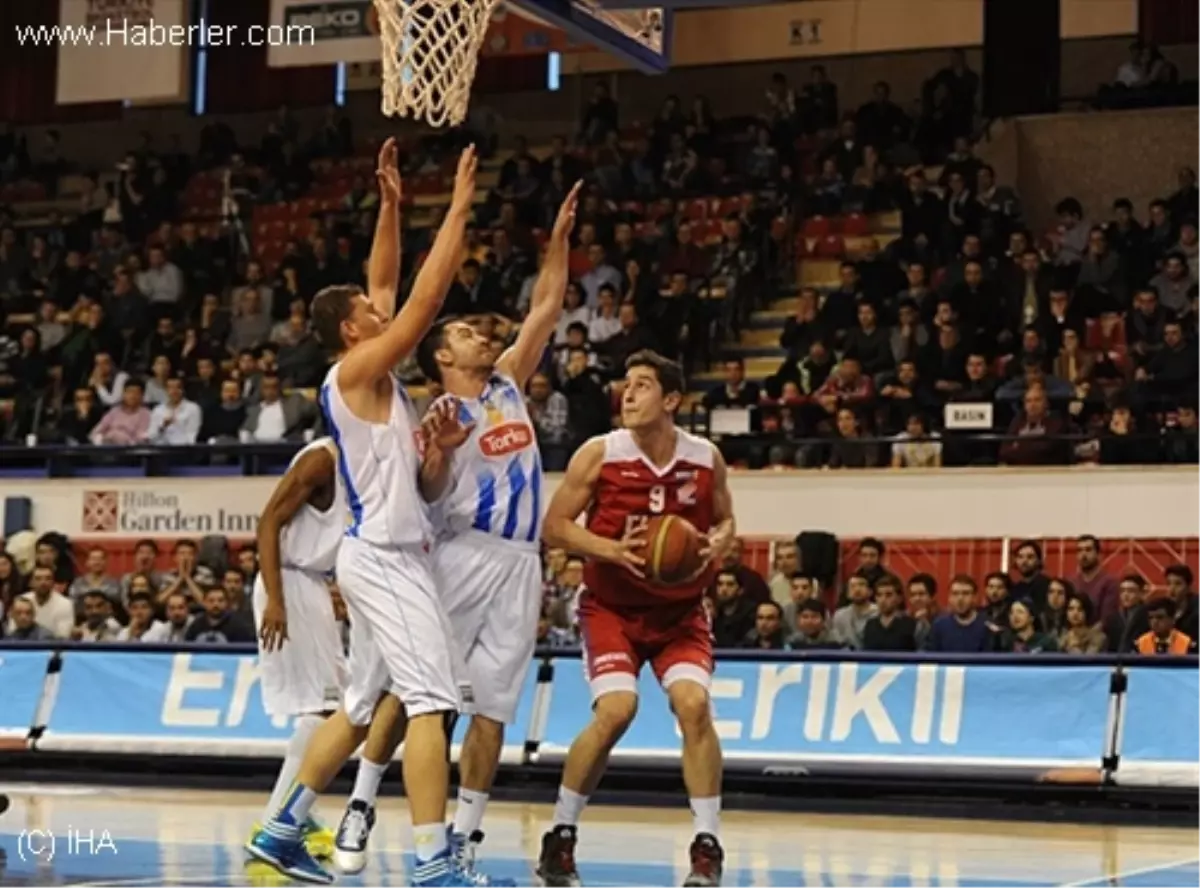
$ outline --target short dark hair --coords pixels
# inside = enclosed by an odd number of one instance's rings
[[[1118,210],[1123,209],[1130,212],[1133,212],[1133,203],[1127,198],[1122,198],[1115,199],[1112,205],[1112,210]]]
[[[726,576],[731,577],[739,587],[741,585],[736,571],[728,568],[724,568],[716,572],[715,578],[719,579]]]
[[[1145,578],[1141,575],[1135,572],[1125,574],[1121,579],[1119,583],[1131,583],[1135,585],[1140,589],[1144,590],[1147,584]]]
[[[1040,566],[1044,562],[1044,558],[1041,546],[1037,541],[1027,539],[1018,543],[1014,550],[1014,554],[1022,550],[1028,548],[1033,550]]]
[[[758,607],[767,606],[774,608],[778,617],[781,619],[783,618],[783,608],[778,602],[770,599],[759,602],[756,608],[756,612]]]
[[[198,551],[197,543],[189,539],[182,539],[175,543],[175,544],[171,552],[176,553],[184,548],[189,548],[194,551]]]
[[[98,589],[90,589],[84,593],[84,600],[95,598],[98,598],[107,603],[109,600],[108,596],[102,591]]]
[[[874,591],[878,594],[881,589],[886,588],[890,588],[899,593],[901,592],[901,581],[896,575],[889,573],[885,573],[877,579],[874,585]]]
[[[1077,537],[1077,543],[1081,543],[1090,542],[1095,546],[1097,553],[1100,553],[1102,549],[1100,541],[1094,534],[1085,534]]]
[[[960,584],[969,586],[972,591],[977,591],[978,588],[976,580],[968,574],[960,573],[953,576],[951,580],[951,585]]]
[[[875,549],[881,558],[886,553],[886,545],[880,540],[873,537],[865,537],[860,542],[858,548],[860,552],[864,549],[869,548]]]
[[[448,316],[436,320],[420,343],[417,350],[417,362],[426,379],[438,383],[442,382],[441,373],[436,358],[436,352],[443,347],[445,343],[444,336],[446,327],[457,318]]]
[[[1080,201],[1073,197],[1067,197],[1057,203],[1055,207],[1055,211],[1056,215],[1070,215],[1078,217],[1083,217],[1083,209]]]
[[[1148,616],[1154,613],[1161,613],[1173,617],[1175,614],[1175,604],[1166,595],[1154,595],[1144,604],[1145,612]]]
[[[796,608],[796,615],[805,614],[820,614],[822,620],[825,619],[825,605],[813,598],[805,598]]]
[[[329,351],[341,351],[345,346],[341,333],[341,324],[349,318],[353,310],[353,302],[365,292],[358,285],[335,285],[324,288],[314,297],[311,308],[311,322],[319,342]]]
[[[650,349],[643,349],[634,352],[625,361],[625,370],[641,367],[653,369],[665,395],[683,393],[683,370],[678,363]]]
[[[989,573],[988,573],[985,579],[985,584],[994,579],[998,579],[1003,585],[1006,591],[1010,591],[1012,586],[1012,580],[1006,573],[999,571],[994,571]]]
[[[129,377],[125,383],[124,387],[125,389],[132,388],[136,388],[143,391],[145,390],[144,382],[139,377]]]
[[[914,585],[923,585],[928,591],[931,596],[936,597],[938,586],[936,578],[928,573],[917,573],[910,577],[907,585],[910,587]]]
[[[141,592],[137,592],[129,594],[127,604],[130,606],[137,602],[144,602],[149,606],[153,607],[153,599],[149,593]]]
[[[1190,567],[1184,564],[1172,564],[1165,569],[1164,573],[1164,577],[1177,577],[1182,580],[1188,588],[1194,583],[1194,574]]]

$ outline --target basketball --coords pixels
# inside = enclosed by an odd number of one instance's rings
[[[647,526],[645,556],[647,574],[653,581],[665,585],[673,585],[684,581],[696,573],[702,565],[701,551],[703,546],[703,537],[691,523],[679,516],[668,515],[651,518]]]

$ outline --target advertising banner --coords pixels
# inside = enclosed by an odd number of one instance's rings
[[[1076,537],[1082,527],[1103,538],[1180,538],[1200,535],[1200,518],[1194,505],[1200,494],[1200,476],[1193,470],[1164,467],[1115,468],[1091,467],[1085,469],[1007,470],[1003,468],[840,472],[731,472],[729,481],[739,533],[747,536],[792,535],[802,529],[820,529],[842,536],[978,538]],[[278,479],[271,477],[238,477],[227,479],[88,479],[58,480],[0,479],[0,499],[11,497],[31,502],[35,529],[59,531],[71,537],[193,537],[213,534],[248,536],[255,532],[258,518]],[[551,498],[561,476],[551,475],[546,478],[546,503]],[[964,507],[972,503],[988,503],[986,509]]]
[[[249,655],[140,652],[65,651],[58,692],[39,749],[164,754],[269,757],[282,755],[290,734],[289,719],[268,717],[263,710],[257,658]],[[514,726],[510,728],[503,753],[504,762],[520,763],[534,707],[537,669],[531,668],[523,689]],[[453,743],[458,744],[465,733],[466,720],[459,720]],[[22,733],[27,732],[33,716],[31,708]],[[7,702],[0,686],[0,704]],[[0,669],[0,683],[7,676]],[[26,683],[40,688],[40,681]],[[7,720],[6,706],[0,718]]]
[[[1013,666],[964,666],[907,663],[803,662],[718,662],[712,689],[716,723],[728,767],[757,769],[796,766],[815,769],[842,766],[919,766],[983,771],[1100,766],[1106,735],[1110,669],[1099,665],[1042,669]],[[639,681],[640,705],[637,719],[613,753],[617,759],[652,761],[679,757],[679,734],[664,694],[648,671]],[[581,663],[559,662],[556,667],[539,757],[562,757],[587,718],[590,699]]]
[[[52,654],[47,651],[24,651],[9,648],[0,651],[0,741],[24,742],[33,724],[46,682],[47,670]]]
[[[58,51],[57,104],[115,101],[173,100],[182,98],[189,66],[189,49],[197,40],[195,29],[190,27],[187,0],[61,0],[58,37],[54,41]]]
[[[378,60],[381,50],[379,19],[372,0],[327,0],[321,3],[310,0],[271,0],[271,25],[277,34],[288,35],[286,40],[273,41],[268,50],[268,65],[272,67],[304,66]]]
[[[1139,668],[1135,666],[1127,671],[1128,683],[1123,702],[1122,739],[1120,751],[1121,767],[1135,767],[1140,772],[1151,774],[1158,771],[1167,776],[1179,773],[1182,765],[1184,773],[1195,772],[1200,765],[1200,673],[1195,669],[1169,669]]]

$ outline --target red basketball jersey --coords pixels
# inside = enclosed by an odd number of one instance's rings
[[[678,430],[675,454],[669,465],[660,469],[650,462],[627,430],[617,430],[604,437],[604,460],[588,513],[587,526],[591,532],[607,538],[620,539],[630,530],[646,523],[652,516],[668,514],[681,516],[703,533],[710,531],[713,521],[713,447],[709,441]],[[589,562],[584,569],[588,590],[601,602],[614,607],[642,608],[666,601],[677,604],[701,598],[711,579],[707,573],[691,583],[663,586],[638,577],[622,566],[604,562]]]

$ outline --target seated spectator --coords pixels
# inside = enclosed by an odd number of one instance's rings
[[[1096,618],[1102,621],[1118,609],[1119,590],[1116,579],[1104,569],[1101,559],[1101,544],[1099,539],[1091,534],[1080,535],[1077,541],[1077,559],[1078,571],[1073,580],[1073,590],[1067,591],[1076,591],[1090,599]]]
[[[215,579],[211,570],[207,567],[197,563],[197,544],[187,539],[176,542],[173,551],[175,570],[163,576],[162,580],[163,586],[158,594],[157,603],[163,607],[172,594],[181,593],[188,597],[191,608],[197,610],[205,606],[205,589],[215,584]]]
[[[146,296],[151,304],[168,306],[173,309],[180,304],[184,296],[185,283],[183,275],[178,267],[168,260],[165,250],[159,246],[152,246],[148,252],[148,268],[138,273],[136,277],[137,289]]]
[[[925,650],[932,623],[939,617],[936,598],[937,590],[937,581],[931,574],[920,573],[911,577],[908,581],[906,611],[915,621],[915,629],[914,636],[918,650]]]
[[[148,439],[151,415],[143,402],[143,387],[140,380],[129,380],[124,386],[121,396],[121,403],[110,408],[89,435],[93,444],[108,446],[131,446],[145,443]]]
[[[745,381],[745,366],[742,358],[730,358],[724,362],[725,383],[710,389],[704,398],[704,405],[708,411],[720,408],[756,407],[760,400],[761,394],[757,383]]]
[[[863,435],[860,418],[854,410],[848,407],[844,407],[837,412],[837,435],[830,448],[829,455],[826,465],[830,468],[874,468],[880,466],[881,462],[878,444],[868,440],[863,440]]]
[[[85,642],[110,642],[120,640],[121,626],[113,616],[112,601],[102,592],[95,589],[86,593],[83,600],[83,622],[73,630],[72,638]]]
[[[868,620],[863,631],[863,651],[916,651],[916,621],[902,610],[904,605],[899,579],[889,574],[878,579],[874,586],[876,615]]]
[[[1052,371],[1053,376],[1062,380],[1074,387],[1076,398],[1086,398],[1090,388],[1096,363],[1096,356],[1091,351],[1081,348],[1078,330],[1066,327],[1061,334],[1061,347],[1054,361]]]
[[[199,435],[200,440],[208,442],[222,443],[237,442],[239,433],[246,421],[246,406],[242,400],[238,381],[227,378],[221,385],[219,403],[203,411],[201,429]]]
[[[1022,598],[1012,601],[1008,616],[1008,627],[1001,631],[996,640],[996,650],[1005,653],[1051,653],[1057,650],[1056,641],[1053,635],[1038,631],[1031,604]]]
[[[159,354],[152,359],[150,376],[146,379],[144,399],[146,405],[152,409],[156,406],[166,401],[166,382],[173,375],[171,360],[166,354]]]
[[[156,593],[163,587],[164,583],[163,575],[153,567],[158,560],[158,544],[152,540],[139,540],[133,550],[133,570],[121,575],[121,602],[128,602],[131,590],[131,585],[135,577],[143,576],[148,578]]]
[[[1024,394],[1024,411],[1014,418],[1006,434],[1010,439],[1000,447],[1000,462],[1006,465],[1043,465],[1066,464],[1069,448],[1058,438],[1067,432],[1067,426],[1064,420],[1049,412],[1046,390],[1042,385],[1034,384]]]
[[[1103,631],[1096,622],[1094,606],[1088,597],[1077,592],[1068,598],[1065,614],[1065,628],[1057,637],[1058,649],[1064,653],[1087,654],[1099,653],[1105,649],[1108,643]]]
[[[526,405],[533,422],[544,465],[547,471],[561,471],[565,469],[569,456],[570,428],[569,405],[566,397],[560,392],[554,391],[548,377],[541,373],[537,373],[529,379]]]
[[[54,569],[50,566],[39,563],[32,571],[29,581],[29,591],[16,599],[28,601],[32,606],[36,623],[57,639],[70,639],[75,621],[75,609],[69,598],[55,590],[55,578]],[[14,628],[10,620],[8,632]]]
[[[1141,655],[1182,655],[1196,652],[1195,640],[1175,628],[1175,605],[1165,594],[1153,598],[1144,606],[1151,629],[1136,640],[1135,649]]]
[[[1161,272],[1150,280],[1149,285],[1158,293],[1159,301],[1165,308],[1178,314],[1186,313],[1197,286],[1197,278],[1194,270],[1190,268],[1186,257],[1182,252],[1174,251],[1166,256]]]
[[[848,604],[838,609],[833,615],[830,628],[831,634],[836,641],[844,647],[857,650],[862,649],[865,628],[869,620],[876,616],[879,612],[872,600],[872,588],[866,576],[857,574],[849,580],[847,591]]]
[[[1147,581],[1139,574],[1131,573],[1123,577],[1119,585],[1119,609],[1103,622],[1103,631],[1107,641],[1107,651],[1111,653],[1127,653],[1131,651],[1137,638],[1149,631],[1149,625],[1143,605]]]
[[[4,641],[21,642],[45,642],[55,640],[56,636],[48,629],[36,622],[37,611],[34,602],[23,595],[12,602],[8,620],[3,637]]]
[[[767,601],[759,604],[756,609],[754,627],[743,639],[741,647],[750,649],[777,650],[784,650],[783,608],[774,601]]]
[[[190,445],[196,443],[202,424],[201,410],[195,403],[185,398],[183,378],[175,377],[167,380],[166,391],[166,402],[155,407],[152,412],[147,436],[152,443],[163,445]]]
[[[1040,617],[1040,624],[1043,631],[1053,634],[1057,638],[1066,628],[1066,605],[1069,597],[1075,594],[1075,586],[1069,581],[1058,577],[1049,579],[1047,587],[1046,605]]]
[[[891,328],[889,339],[893,360],[897,365],[905,361],[915,362],[921,352],[928,344],[929,338],[928,329],[920,320],[918,304],[910,297],[903,297],[897,307],[897,325]]]
[[[743,592],[748,599],[756,605],[765,601],[771,600],[771,593],[766,581],[756,570],[744,563],[745,542],[738,537],[734,541],[722,562],[721,567],[726,570],[733,571]]]
[[[263,304],[260,288],[248,287],[241,290],[235,306],[231,322],[231,331],[225,346],[231,351],[236,351],[255,348],[267,342],[271,329],[272,320],[269,307]]]
[[[770,590],[771,599],[779,603],[781,607],[786,607],[791,600],[791,583],[793,575],[797,574],[800,567],[799,550],[794,541],[782,541],[775,544],[772,571],[767,583]]]
[[[1165,569],[1164,576],[1169,597],[1175,605],[1175,623],[1178,628],[1194,640],[1200,639],[1200,631],[1197,627],[1200,610],[1197,595],[1192,589],[1194,580],[1191,568],[1183,564],[1174,564]]]
[[[784,624],[789,627],[794,626],[798,608],[803,602],[814,599],[819,599],[813,580],[804,574],[797,572],[790,577],[789,600],[784,605]]]
[[[1139,465],[1155,461],[1159,444],[1158,440],[1148,439],[1136,429],[1136,421],[1129,406],[1124,404],[1116,404],[1113,409],[1107,426],[1100,438],[1100,449],[1099,460],[1102,465]]]
[[[985,596],[986,602],[983,613],[990,631],[997,633],[1009,627],[1009,610],[1013,600],[1011,596],[1011,580],[1008,575],[1002,572],[992,572],[987,575],[985,582]]]
[[[959,574],[951,582],[949,596],[950,612],[939,617],[933,622],[927,640],[926,649],[933,652],[964,653],[984,653],[993,649],[993,634],[988,627],[986,618],[977,608],[977,586],[975,580],[964,574]]]
[[[1017,544],[1013,552],[1013,564],[1017,572],[1018,579],[1011,584],[1010,593],[1013,599],[1023,599],[1029,602],[1035,615],[1040,617],[1046,606],[1049,579],[1043,571],[1043,556],[1041,546],[1034,540],[1024,540]]]
[[[1176,400],[1190,396],[1194,398],[1198,379],[1196,346],[1185,338],[1182,325],[1178,320],[1167,320],[1163,327],[1163,346],[1149,358],[1144,367],[1137,368],[1134,379],[1141,384],[1136,389],[1146,401]]]
[[[164,608],[166,620],[154,623],[143,635],[142,641],[146,643],[180,644],[188,640],[188,631],[194,619],[188,595],[176,591],[166,596]]]
[[[1107,234],[1103,226],[1094,226],[1089,233],[1088,248],[1081,264],[1076,283],[1077,287],[1091,286],[1103,295],[1106,306],[1122,309],[1128,306],[1128,294],[1126,286],[1127,272],[1121,256],[1109,247]]]
[[[107,574],[107,551],[99,546],[93,546],[88,551],[85,563],[85,572],[74,579],[68,588],[67,595],[74,605],[77,616],[83,616],[83,601],[88,592],[98,592],[106,596],[113,605],[118,608],[122,606],[122,597],[120,585],[116,579]]]
[[[256,638],[253,624],[230,608],[226,591],[222,587],[214,586],[205,591],[203,599],[203,612],[194,619],[186,632],[186,641],[211,644],[255,643]]]
[[[835,414],[842,408],[856,409],[865,405],[873,397],[874,391],[871,379],[863,374],[861,363],[855,355],[846,354],[835,370],[815,394],[816,401],[830,414]]]
[[[246,440],[258,442],[268,442],[295,441],[301,439],[305,430],[312,427],[315,409],[312,403],[296,392],[281,396],[281,384],[278,376],[272,373],[264,373],[261,379],[261,399],[247,409],[242,431]]]
[[[793,634],[788,638],[788,648],[794,650],[837,650],[843,648],[826,628],[825,622],[826,614],[825,607],[817,599],[809,599],[800,603],[796,611]]]
[[[891,467],[896,468],[937,468],[942,466],[942,445],[939,433],[930,431],[928,421],[923,413],[912,413],[907,419],[905,431],[896,436],[891,449]]]
[[[715,583],[715,608],[712,628],[715,648],[737,648],[753,628],[756,619],[757,605],[747,597],[738,581],[737,574],[732,570],[724,568],[717,572]]]
[[[858,327],[849,331],[844,339],[844,348],[847,355],[852,355],[858,359],[862,372],[869,376],[874,377],[889,370],[894,366],[890,333],[878,326],[878,319],[875,307],[870,302],[863,302],[857,306]]]
[[[94,390],[100,403],[105,407],[114,407],[121,403],[124,388],[129,378],[128,374],[116,368],[112,355],[107,352],[102,351],[95,354],[92,372],[88,380],[88,386]]]
[[[602,344],[619,332],[621,328],[617,307],[617,297],[615,288],[610,285],[606,284],[599,288],[597,299],[597,307],[586,328],[588,340],[596,344]]]
[[[814,395],[823,388],[829,378],[834,367],[834,362],[830,352],[825,343],[820,339],[815,339],[810,343],[807,355],[785,358],[775,375],[768,382],[769,386],[781,388],[790,383],[796,386],[800,395],[805,396]]]

